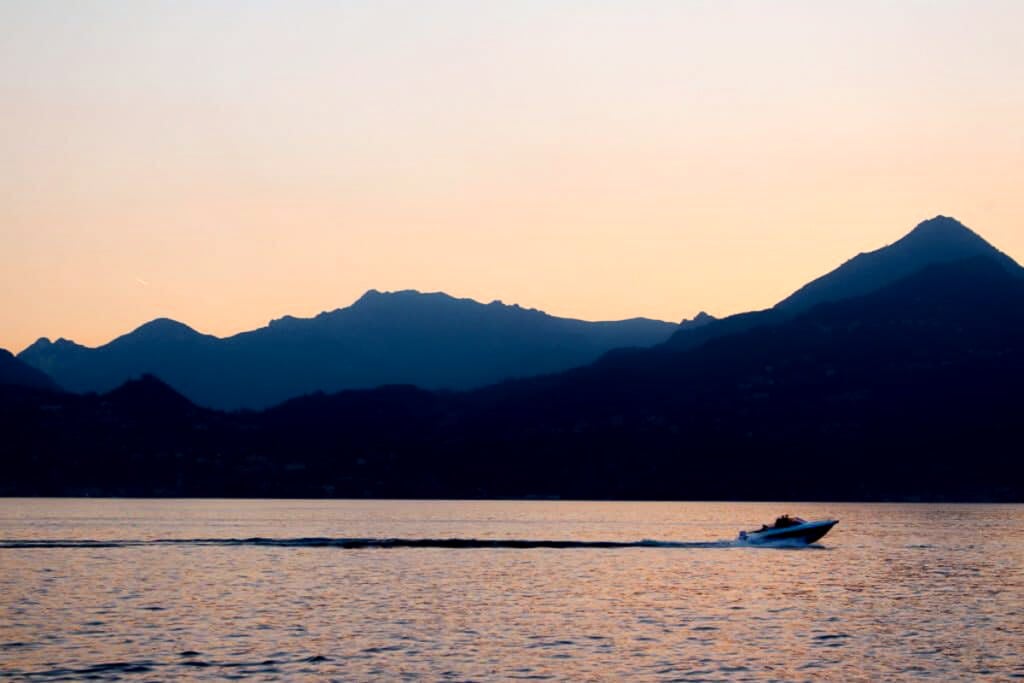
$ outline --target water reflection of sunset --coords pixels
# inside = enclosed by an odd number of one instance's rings
[[[94,675],[178,678],[199,675],[277,676],[292,679],[442,678],[491,679],[548,675],[563,679],[755,677],[778,679],[893,680],[910,671],[949,681],[983,668],[999,679],[1020,672],[1014,610],[1024,597],[1020,568],[1021,506],[789,504],[784,509],[807,517],[843,517],[843,527],[818,549],[775,550],[734,545],[627,549],[507,549],[264,547],[244,543],[0,549],[4,570],[0,578],[0,674],[37,672],[41,678]],[[773,503],[624,503],[457,501],[222,501],[0,500],[0,538],[105,540],[206,538],[518,538],[711,542],[732,539],[737,529],[770,519],[784,507]]]

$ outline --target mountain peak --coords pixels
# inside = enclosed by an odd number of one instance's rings
[[[353,305],[363,302],[372,301],[381,297],[384,296],[384,293],[374,288],[370,288],[353,303]]]
[[[23,350],[22,353],[37,351],[46,351],[55,347],[59,347],[64,349],[81,346],[74,341],[61,337],[53,341],[44,336],[39,338],[34,342]]]
[[[415,289],[408,289],[389,291],[384,291],[373,288],[368,290],[353,303],[381,299],[394,298],[407,298],[419,296],[429,296],[431,293],[422,292]],[[442,293],[433,293],[436,294],[444,294]]]
[[[974,250],[983,245],[989,249],[994,250],[982,237],[952,217],[940,215],[920,223],[909,233],[895,244],[914,244],[919,245],[927,243],[952,249],[963,248]]]
[[[135,338],[154,339],[167,338],[178,338],[194,336],[199,336],[199,333],[187,325],[169,318],[162,317],[150,321],[140,326],[131,332],[129,335]]]
[[[694,318],[681,320],[679,327],[692,329],[702,327],[715,321],[718,319],[704,311],[700,311]]]
[[[121,347],[125,345],[131,345],[189,341],[195,339],[205,338],[214,339],[207,335],[203,335],[187,325],[171,319],[162,317],[154,319],[119,337],[110,342],[107,346]]]
[[[369,312],[378,312],[403,313],[407,311],[427,311],[468,304],[482,305],[472,300],[456,298],[444,292],[425,292],[413,289],[390,291],[381,291],[372,288],[366,292],[347,309],[338,309],[338,311]]]
[[[371,305],[417,300],[440,299],[453,299],[448,295],[442,292],[428,293],[413,289],[390,291],[383,291],[375,289],[369,289],[349,307],[354,308]]]
[[[923,221],[916,226],[911,232],[928,231],[953,230],[967,231],[973,233],[969,228],[955,218],[939,214],[932,218]]]
[[[932,265],[986,256],[1009,271],[1019,271],[1020,267],[1009,257],[992,246],[979,235],[952,217],[940,215],[920,223],[910,232],[894,243],[873,251],[860,254],[829,273],[809,283],[776,305],[775,309],[793,311],[806,310],[819,303],[855,297],[869,293]]]
[[[53,345],[53,342],[47,337],[44,336],[39,338],[34,342],[23,350],[23,354],[25,352],[36,350],[43,350],[47,349]]]
[[[155,409],[159,408],[163,411],[178,411],[194,408],[193,404],[185,397],[161,379],[149,373],[145,373],[140,376],[129,380],[104,395],[105,400],[130,406],[134,409],[144,410],[146,408]]]

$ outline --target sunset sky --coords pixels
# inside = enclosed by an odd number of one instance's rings
[[[937,213],[955,216],[1020,262],[1024,253],[1024,2],[855,1],[851,2],[428,1],[6,1],[0,4],[0,346],[18,352],[41,335],[98,345],[155,317],[166,315],[218,336],[256,327],[284,314],[304,316],[350,304],[365,290],[411,288],[540,308],[554,314],[593,320],[643,316],[675,320],[706,310],[717,316],[767,306],[858,252],[881,247]]]

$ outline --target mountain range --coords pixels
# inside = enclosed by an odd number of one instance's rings
[[[95,495],[419,497],[548,497],[644,499],[987,500],[1024,501],[1024,466],[1018,445],[1024,436],[1019,416],[1024,408],[1024,269],[954,220],[938,216],[889,247],[856,257],[768,310],[681,326],[670,339],[651,348],[609,352],[593,363],[556,373],[507,381],[463,392],[436,392],[406,385],[298,397],[259,412],[227,413],[198,407],[156,377],[144,376],[101,395],[74,395],[38,387],[0,388],[0,433],[4,434],[0,493],[11,495]]]
[[[77,392],[105,392],[144,374],[154,374],[197,404],[220,409],[260,409],[303,394],[404,383],[431,389],[465,390],[511,378],[555,372],[592,362],[608,350],[619,347],[648,346],[665,341],[679,326],[675,324],[641,318],[611,322],[589,322],[557,317],[497,301],[487,304],[437,293],[406,291],[383,293],[372,289],[350,306],[306,319],[287,316],[273,321],[266,327],[225,338],[202,334],[181,323],[167,319],[156,319],[102,346],[92,349],[64,339],[40,339],[17,355],[20,360],[45,374],[66,390]]]

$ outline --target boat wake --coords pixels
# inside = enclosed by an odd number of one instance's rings
[[[770,543],[752,544],[739,540],[701,541],[663,541],[655,540],[621,541],[546,540],[455,538],[336,538],[324,537],[278,538],[253,537],[249,538],[215,538],[128,540],[50,539],[0,540],[0,549],[95,548],[120,548],[158,546],[243,546],[297,548],[377,549],[416,548],[481,549],[626,549],[630,548],[695,549],[772,547],[779,548],[815,547],[788,541]]]
[[[734,542],[735,547],[772,549],[812,549],[823,550],[828,548],[817,543],[808,543],[800,539],[791,539],[763,540],[758,542],[754,542],[747,540],[740,539]]]

